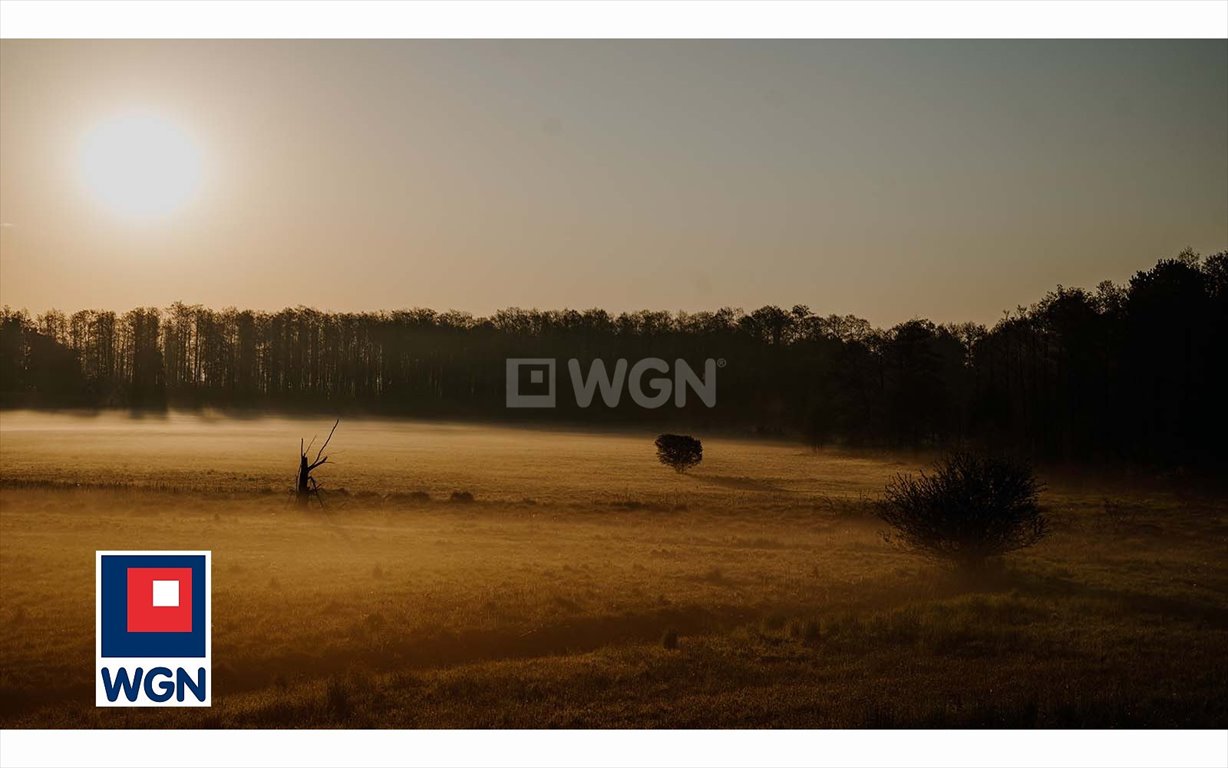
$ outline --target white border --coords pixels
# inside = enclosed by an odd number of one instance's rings
[[[141,0],[0,0],[0,36],[9,38],[765,38],[1228,38],[1228,3],[1223,0],[925,0],[691,0],[554,2],[550,0],[421,0],[417,2],[374,0],[294,2],[283,0],[150,2]]]
[[[120,731],[0,731],[0,762],[11,768],[90,765],[135,768],[192,768],[221,765],[302,767],[358,765],[371,768],[415,765],[449,767],[490,765],[591,768],[644,765],[667,767],[800,766],[877,766],[902,764],[940,768],[1022,768],[1026,766],[1059,765],[1071,768],[1161,766],[1222,768],[1228,761],[1228,731],[984,731],[805,731],[614,731]]]

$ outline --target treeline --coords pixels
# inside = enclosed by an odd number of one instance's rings
[[[1094,291],[1059,287],[1030,308],[1021,308],[990,327],[971,323],[939,325],[917,318],[883,331],[854,316],[821,316],[802,306],[690,313],[504,309],[489,317],[422,309],[369,313],[328,313],[301,307],[272,313],[175,304],[164,310],[48,312],[36,317],[6,308],[0,316],[0,402],[7,407],[205,407],[385,413],[428,417],[668,423],[804,437],[815,445],[834,441],[879,445],[940,446],[975,440],[1051,458],[1120,459],[1177,464],[1221,464],[1228,455],[1228,252],[1203,259],[1188,251],[1135,275],[1124,287],[1105,282]],[[619,408],[576,409],[565,370],[567,359],[634,360],[645,357],[686,360],[699,372],[705,358],[719,358],[717,405],[709,410],[692,397],[686,409],[643,410],[625,398]],[[511,357],[559,358],[559,396],[556,410],[510,411],[505,408],[505,360]]]

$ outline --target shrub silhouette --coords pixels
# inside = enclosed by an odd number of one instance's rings
[[[1038,494],[1041,488],[1028,466],[1003,459],[958,452],[939,462],[931,474],[898,475],[886,486],[884,498],[878,503],[877,516],[894,528],[899,540],[929,556],[969,568],[978,568],[989,558],[1034,545],[1048,533],[1048,524],[1038,505]]]
[[[687,435],[661,434],[655,440],[658,460],[663,464],[672,468],[677,472],[682,473],[702,462],[702,445],[700,440]]]

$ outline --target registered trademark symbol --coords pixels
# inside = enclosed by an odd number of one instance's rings
[[[723,358],[719,358],[717,361],[717,367],[722,368],[726,367],[726,360]]]

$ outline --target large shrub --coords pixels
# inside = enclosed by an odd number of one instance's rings
[[[922,472],[918,476],[898,475],[886,487],[884,498],[878,503],[878,516],[894,529],[894,536],[903,543],[928,555],[967,567],[977,567],[990,558],[1034,545],[1048,533],[1048,524],[1038,505],[1038,494],[1042,487],[1027,465],[1004,459],[959,452],[939,462],[930,473]]]
[[[686,435],[662,434],[655,439],[658,459],[661,463],[672,468],[679,473],[684,472],[702,461],[702,445],[700,440]]]

